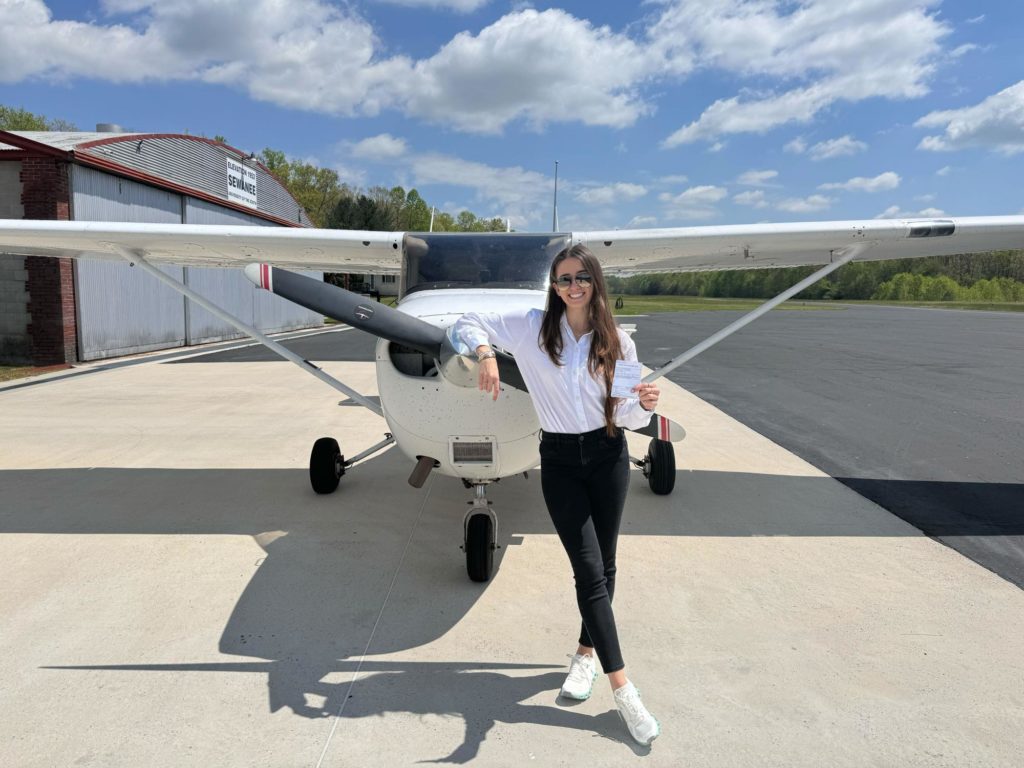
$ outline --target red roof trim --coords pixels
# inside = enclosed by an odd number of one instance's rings
[[[303,225],[264,212],[231,202],[223,198],[169,181],[131,168],[88,152],[79,152],[62,150],[0,129],[0,142],[16,147],[16,151],[0,150],[0,159],[20,159],[41,155],[73,160],[152,185],[185,194],[285,226],[298,227]],[[247,159],[249,155],[232,146],[203,137],[169,133],[158,134],[146,133],[135,133],[85,142],[74,146],[79,150],[87,150],[95,147],[113,143],[165,138],[177,138],[202,142],[219,147],[224,147]],[[258,165],[273,178],[293,200],[309,223],[309,215],[282,182],[264,165],[257,161]]]
[[[27,138],[8,131],[0,130],[0,143],[8,144],[22,150],[28,151],[33,155],[44,155],[69,159],[72,153]]]

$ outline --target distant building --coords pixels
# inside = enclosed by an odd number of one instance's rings
[[[116,132],[0,132],[0,218],[309,227],[308,215],[275,177],[255,157],[222,143],[190,135],[125,133],[110,125]],[[238,337],[236,330],[129,264],[0,254],[0,361],[45,365],[97,359]],[[323,317],[252,286],[238,269],[161,267],[245,322],[268,332],[322,325]]]

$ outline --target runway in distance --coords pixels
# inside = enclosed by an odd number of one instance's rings
[[[538,421],[513,356],[499,353],[503,395],[493,407],[481,407],[482,394],[476,389],[476,359],[448,330],[466,311],[499,312],[545,306],[549,264],[565,246],[584,243],[596,254],[606,272],[611,275],[818,265],[820,269],[765,304],[645,376],[647,382],[665,375],[847,262],[973,253],[1024,248],[1024,216],[791,223],[557,233],[427,233],[158,224],[0,220],[0,253],[124,261],[141,269],[386,420],[389,430],[377,444],[346,460],[334,438],[322,437],[312,447],[309,467],[311,484],[317,493],[335,492],[343,475],[362,460],[394,444],[414,463],[409,482],[419,488],[432,470],[460,479],[475,494],[463,521],[462,539],[469,577],[484,582],[492,576],[498,518],[485,493],[489,484],[538,466]],[[254,285],[377,337],[376,372],[380,405],[344,384],[156,268],[158,264],[241,268]],[[671,419],[656,413],[642,433],[652,438],[645,456],[634,458],[655,494],[670,494],[676,478],[673,444],[684,438],[684,429]],[[295,273],[292,269],[399,275],[399,303],[392,308],[335,286]]]

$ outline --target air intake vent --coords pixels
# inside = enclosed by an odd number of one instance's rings
[[[462,442],[456,441],[452,443],[452,449],[453,463],[460,464],[472,463],[487,464],[493,463],[493,444],[490,442]]]

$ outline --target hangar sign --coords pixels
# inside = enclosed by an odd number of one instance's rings
[[[254,209],[258,207],[257,202],[257,178],[256,171],[227,157],[227,193],[228,199]]]

